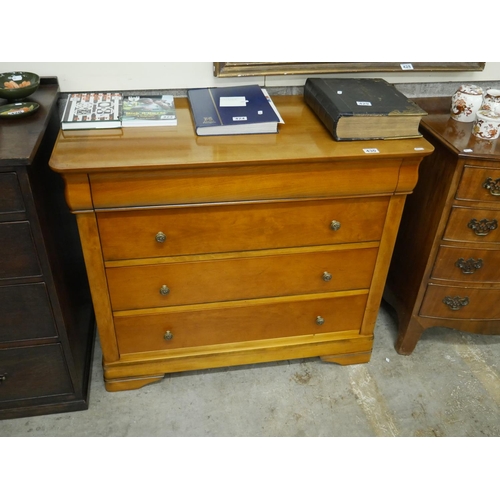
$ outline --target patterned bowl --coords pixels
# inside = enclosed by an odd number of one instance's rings
[[[14,71],[16,72],[0,73],[0,97],[11,101],[24,98],[30,95],[36,91],[40,84],[40,76],[30,72]]]

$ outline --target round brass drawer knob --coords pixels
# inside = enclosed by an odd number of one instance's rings
[[[319,316],[317,316],[316,319],[316,324],[320,326],[324,324],[325,321],[323,317]]]
[[[168,341],[173,339],[173,335],[170,331],[166,331],[164,335],[164,339]]]
[[[330,224],[330,228],[334,231],[336,231],[340,229],[341,227],[341,223],[339,221],[333,220]]]
[[[162,285],[160,289],[160,294],[163,295],[167,295],[170,291],[170,290],[167,285]]]
[[[166,235],[162,232],[161,231],[156,234],[155,239],[158,243],[164,243],[166,240]]]
[[[329,282],[332,278],[332,274],[328,272],[325,271],[322,276],[322,278],[325,282]]]

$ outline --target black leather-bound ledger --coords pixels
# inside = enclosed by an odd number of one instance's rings
[[[427,114],[391,84],[382,79],[322,78],[307,78],[304,89],[304,99],[322,122],[336,141],[409,138],[422,136],[418,130],[421,118]]]

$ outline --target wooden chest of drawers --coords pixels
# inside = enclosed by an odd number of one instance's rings
[[[472,124],[456,122],[449,115],[450,98],[421,99],[419,105],[431,113],[422,120],[421,127],[425,137],[435,146],[435,152],[421,163],[419,181],[413,194],[408,197],[388,277],[385,297],[398,313],[399,323],[399,334],[396,347],[401,354],[411,354],[424,330],[432,326],[448,327],[473,333],[500,334],[500,142],[478,140],[471,134]]]
[[[318,356],[342,364],[368,362],[371,353],[374,327],[393,246],[406,195],[414,188],[421,159],[433,150],[425,139],[347,143],[335,143],[299,96],[281,96],[274,99],[286,123],[278,134],[223,137],[196,137],[186,99],[175,99],[179,126],[151,129],[131,128],[118,131],[84,131],[60,133],[50,165],[65,178],[68,205],[76,213],[93,296],[103,354],[104,378],[109,391],[137,388],[161,378],[169,372]],[[365,148],[378,148],[378,153],[366,152]]]
[[[0,129],[0,419],[87,409],[93,346],[95,336],[95,324],[89,288],[75,218],[68,209],[64,196],[64,186],[60,176],[49,168],[48,161],[59,130],[57,100],[59,96],[57,78],[44,78],[38,91],[31,98],[40,104],[40,110],[33,116],[4,120]]]

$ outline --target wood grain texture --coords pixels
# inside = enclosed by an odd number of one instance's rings
[[[236,136],[196,137],[186,99],[176,99],[178,127],[125,129],[117,131],[84,131],[61,133],[51,159],[51,167],[65,178],[69,198],[78,220],[103,349],[105,387],[111,391],[135,389],[161,379],[163,373],[316,356],[341,364],[368,362],[373,344],[373,330],[405,198],[416,183],[419,162],[434,149],[424,139],[336,143],[299,96],[276,96],[275,102],[285,122],[278,134]],[[323,280],[323,272],[331,273],[331,278]]]

